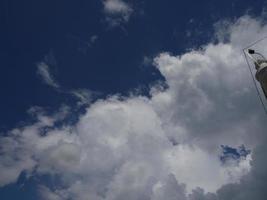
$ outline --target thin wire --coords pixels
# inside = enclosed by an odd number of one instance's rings
[[[248,67],[253,80],[253,82],[257,92],[259,98],[265,113],[267,116],[267,109],[265,105],[261,96],[261,94],[257,86],[257,84],[253,75],[253,73],[251,69],[251,65],[250,65],[246,54],[244,48],[243,51],[247,65]]]
[[[247,49],[253,46],[263,40],[267,38],[267,36],[266,36],[262,38],[257,40],[249,45],[247,47],[243,48],[243,52],[246,48]]]
[[[262,58],[266,60],[266,59],[261,53],[255,52],[254,54],[261,56]]]

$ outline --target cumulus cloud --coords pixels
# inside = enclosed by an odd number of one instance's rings
[[[133,10],[129,4],[122,0],[104,0],[103,3],[104,8],[104,12],[106,15],[106,21],[110,23],[111,26],[115,26],[128,21],[133,11]]]
[[[128,97],[123,97],[114,95],[105,99],[100,99],[88,107],[83,115],[79,116],[78,122],[73,125],[67,124],[59,127],[55,125],[57,121],[64,118],[64,114],[47,115],[41,111],[36,122],[27,126],[9,131],[6,136],[0,138],[1,153],[0,164],[0,186],[15,182],[21,172],[25,171],[30,174],[33,170],[38,174],[43,174],[60,177],[62,184],[53,189],[44,185],[40,186],[40,194],[45,199],[117,199],[154,199],[206,200],[231,199],[235,200],[244,199],[263,199],[266,195],[265,188],[266,180],[266,163],[264,157],[266,140],[264,115],[257,98],[241,53],[242,47],[254,37],[264,35],[266,27],[259,21],[246,16],[241,18],[236,22],[229,25],[229,42],[215,44],[211,43],[203,46],[201,50],[197,50],[176,56],[169,53],[162,53],[154,59],[154,64],[166,80],[167,88],[156,86],[151,89],[151,98],[135,95]],[[243,144],[253,151],[252,157],[247,156],[237,162],[222,163],[220,159],[220,152],[221,144],[237,148]]]
[[[266,147],[266,140],[265,140],[263,145],[258,146],[255,150],[253,156],[252,164],[252,168],[250,172],[246,176],[242,177],[239,183],[225,185],[218,190],[217,193],[217,199],[223,199],[244,200],[248,200],[253,198],[258,199],[265,199],[265,198],[267,194],[265,187],[267,179],[266,178],[266,161],[265,157]]]

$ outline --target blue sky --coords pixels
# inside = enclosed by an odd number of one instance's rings
[[[177,151],[171,149],[162,138],[161,132],[157,133],[156,142],[151,144],[156,150],[158,145],[172,155],[184,155],[193,159],[188,163],[195,164],[204,159],[218,167],[215,157],[219,158],[220,145],[225,145],[234,151],[243,144],[250,149],[260,148],[263,130],[263,124],[261,109],[249,84],[245,87],[249,78],[235,80],[229,73],[218,88],[223,93],[213,94],[216,89],[216,80],[209,76],[201,75],[192,77],[172,66],[194,67],[199,57],[194,52],[204,50],[200,55],[207,56],[209,62],[203,57],[203,65],[214,66],[221,66],[222,62],[233,58],[212,55],[212,50],[224,53],[242,54],[236,50],[255,38],[251,29],[248,34],[238,39],[235,34],[243,35],[241,29],[246,32],[246,23],[253,28],[259,26],[257,36],[265,35],[265,15],[266,3],[262,0],[241,0],[223,1],[205,0],[201,1],[153,0],[131,1],[116,0],[32,1],[3,0],[1,6],[0,89],[1,93],[0,106],[0,136],[20,143],[12,133],[17,127],[23,136],[30,126],[38,135],[43,128],[44,138],[50,136],[51,131],[73,132],[77,129],[79,139],[83,138],[84,133],[106,131],[105,137],[111,134],[108,130],[113,128],[118,132],[125,129],[110,126],[129,117],[138,121],[133,129],[137,137],[124,139],[139,140],[154,138],[154,135],[138,136],[160,128],[168,140],[172,141]],[[79,182],[93,191],[96,186],[90,187],[94,179],[103,188],[96,192],[98,196],[93,192],[88,195],[93,199],[122,199],[129,195],[129,199],[148,199],[145,188],[149,188],[147,182],[134,189],[130,187],[122,191],[115,186],[121,185],[120,178],[126,176],[124,167],[135,161],[135,150],[121,148],[134,158],[132,160],[114,156],[111,163],[102,164],[121,170],[121,174],[114,175],[103,166],[95,164],[98,160],[88,161],[93,162],[94,170],[87,162],[78,169],[60,163],[56,166],[50,166],[47,162],[53,162],[54,157],[48,159],[41,153],[28,155],[31,145],[23,143],[18,149],[9,151],[8,145],[3,146],[7,161],[13,155],[22,148],[24,152],[21,156],[31,160],[26,164],[21,162],[12,164],[30,165],[19,170],[19,175],[0,187],[0,199],[41,199],[40,192],[43,199],[85,199],[74,185],[70,185],[70,180]],[[185,183],[190,189],[207,186],[204,192],[212,192],[204,199],[214,198],[217,190],[221,188],[221,195],[225,190],[224,185],[236,183],[247,169],[246,158],[230,160],[228,165],[218,171],[229,170],[232,175],[230,179],[220,178],[212,188],[213,183],[192,181],[189,177],[176,175],[175,169],[183,170],[184,166],[170,161],[168,168],[172,171],[154,179],[158,181],[152,188],[163,187],[150,199],[168,199],[168,195],[173,193],[167,186],[182,188],[180,184]],[[134,112],[140,109],[148,112],[140,114],[155,123],[155,127],[143,127],[137,119],[140,113]],[[188,191],[183,194],[178,194],[176,190],[172,196],[194,200],[194,195],[207,195],[196,190],[190,196]],[[106,119],[111,113],[100,114],[116,107],[127,110],[128,115],[115,114]],[[226,24],[231,37],[221,42],[218,29],[224,30],[222,24]],[[57,151],[53,148],[43,150],[49,153],[74,150],[71,155],[78,155],[74,147],[64,146]],[[183,85],[191,78],[203,90],[206,96],[195,87],[189,88]],[[255,129],[259,133],[252,140],[247,132]],[[196,145],[200,152],[192,153],[190,146]],[[150,144],[140,142],[138,147],[146,149]],[[149,165],[160,161],[149,156]],[[75,141],[68,135],[59,141]],[[165,95],[176,99],[165,102]],[[209,74],[209,70],[204,66],[202,74]],[[109,176],[116,184],[106,183]],[[45,144],[34,139],[36,146]],[[228,73],[230,69],[222,67],[222,72]],[[93,125],[103,120],[103,124],[99,124],[99,129]],[[93,151],[92,149],[81,149],[77,152]],[[72,174],[76,169],[78,174],[65,177],[66,174]],[[90,145],[91,135],[84,146]],[[90,168],[90,173],[83,172],[86,167]],[[216,175],[216,166],[210,170]],[[235,133],[233,137],[224,130]],[[3,166],[9,165],[2,158]],[[221,45],[224,41],[230,49]],[[206,150],[214,153],[214,155],[206,154]],[[237,89],[240,93],[231,95]],[[181,150],[179,144],[186,144]],[[69,196],[65,197],[61,194],[66,192]],[[189,73],[199,73],[198,69]],[[134,142],[128,146],[136,147]],[[220,77],[215,71],[213,76]],[[102,158],[103,151],[97,157]],[[153,175],[155,169],[149,169]],[[229,193],[238,199],[238,195]],[[92,124],[93,129],[85,124]],[[0,167],[5,174],[5,167]],[[136,152],[138,158],[142,153]],[[184,77],[188,79],[180,83]],[[103,173],[103,177],[95,175]],[[173,72],[168,71],[168,65]],[[205,84],[205,79],[211,83]],[[85,190],[80,186],[80,192]],[[204,164],[199,167],[207,168]],[[111,119],[118,119],[111,123]],[[100,172],[94,168],[101,168]],[[180,91],[184,86],[186,90]],[[241,75],[247,74],[242,71]]]
[[[86,88],[106,94],[121,93],[126,93],[131,89],[142,87],[146,88],[148,84],[161,78],[155,69],[150,66],[143,67],[142,64],[145,56],[150,58],[165,50],[175,54],[184,52],[189,48],[196,48],[210,40],[213,35],[213,25],[221,19],[235,19],[247,13],[257,16],[264,8],[264,1],[177,1],[173,0],[167,1],[129,1],[135,11],[128,22],[116,27],[110,27],[104,17],[102,1],[31,1],[23,2],[11,0],[2,2],[2,7],[1,56],[1,90],[2,94],[1,103],[1,128],[9,128],[26,117],[25,112],[33,105],[48,107],[61,104],[67,98],[52,90],[41,82],[36,75],[36,63],[41,61],[49,52],[53,52],[58,65],[53,69],[59,82],[67,88]],[[95,34],[97,38],[94,44],[89,47],[86,45]],[[85,48],[86,53],[81,52],[81,48]]]

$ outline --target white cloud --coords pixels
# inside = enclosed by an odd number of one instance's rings
[[[48,200],[46,199],[53,200],[61,200],[63,198],[65,198],[59,195],[61,194],[57,194],[56,190],[55,192],[54,192],[50,190],[50,189],[46,187],[41,185],[42,186],[39,186],[38,190],[40,199],[43,200]]]
[[[111,96],[107,99],[100,100],[90,105],[75,125],[66,125],[62,127],[54,127],[54,123],[63,115],[46,116],[43,112],[38,117],[38,121],[31,125],[10,131],[7,137],[0,138],[1,151],[0,166],[0,182],[2,186],[16,181],[21,171],[27,170],[29,174],[34,167],[39,174],[60,175],[65,188],[59,186],[54,190],[42,186],[40,192],[48,199],[126,199],[161,199],[202,200],[230,199],[236,200],[255,197],[260,200],[265,191],[266,163],[264,157],[265,148],[261,149],[259,144],[265,144],[265,127],[264,116],[250,80],[241,52],[241,48],[254,34],[253,30],[257,32],[257,36],[264,35],[266,26],[262,26],[260,22],[247,16],[240,19],[237,23],[230,25],[230,43],[209,44],[205,45],[202,50],[189,52],[179,56],[175,56],[165,53],[158,55],[154,60],[156,66],[164,77],[169,87],[165,90],[160,87],[151,88],[151,98],[136,95],[128,97]],[[221,144],[237,147],[242,144],[254,150],[250,167],[250,157],[242,161],[223,166],[219,158],[219,149]],[[46,126],[50,127],[45,134],[39,134]],[[247,189],[256,184],[256,190]],[[249,34],[243,33],[249,29]]]
[[[78,102],[78,106],[79,105],[89,104],[90,103],[92,99],[92,95],[97,93],[91,91],[87,89],[79,89],[67,90],[62,87],[56,80],[51,72],[49,64],[46,63],[48,58],[53,57],[54,64],[56,62],[54,57],[52,55],[54,55],[50,53],[48,56],[45,56],[45,62],[41,62],[37,64],[37,74],[42,77],[43,82],[55,89],[59,92],[71,95],[79,100]],[[97,36],[92,36],[91,41],[92,43],[96,41],[94,40],[97,40]]]
[[[77,103],[82,105],[86,104],[89,104],[91,102],[92,98],[93,92],[87,89],[75,89],[77,90],[73,90],[69,92],[70,94],[74,96],[78,99],[79,99],[79,103]]]
[[[45,62],[40,62],[37,66],[37,74],[41,76],[41,77],[44,82],[45,83],[50,86],[55,88],[59,88],[60,87],[59,85],[51,74],[49,67]]]
[[[106,15],[106,21],[110,23],[111,26],[115,26],[128,21],[133,11],[133,10],[129,4],[122,0],[105,0],[103,1],[104,11]]]
[[[104,4],[104,8],[105,12],[107,12],[109,14],[123,14],[131,12],[131,9],[129,5],[122,0],[106,0],[102,3]]]
[[[98,39],[98,35],[94,35],[90,37],[90,43],[91,45],[95,43],[99,38]]]

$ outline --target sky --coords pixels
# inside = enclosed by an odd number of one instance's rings
[[[265,199],[266,194],[267,174],[265,157],[267,138],[265,128],[267,118],[258,97],[241,50],[250,43],[267,35],[266,14],[266,3],[261,0],[223,0],[184,1],[170,0],[66,0],[62,1],[42,0],[31,1],[3,0],[0,4],[0,42],[0,156],[0,198],[4,200],[16,199],[65,200],[118,200],[122,199],[137,200],[229,200]],[[267,42],[263,41],[257,48],[267,56],[265,47]]]

